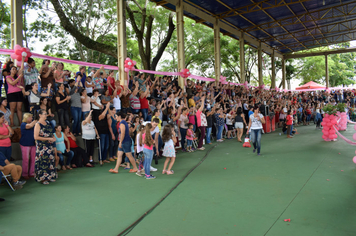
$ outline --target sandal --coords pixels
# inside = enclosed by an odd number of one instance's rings
[[[126,167],[126,165],[124,164],[120,164],[120,167]]]
[[[72,168],[71,167],[67,165],[66,168],[70,170],[72,170]]]
[[[62,170],[66,170],[66,167],[64,166],[62,166]]]
[[[114,170],[115,169],[110,169],[109,171],[110,173],[114,173],[117,174],[119,172]]]
[[[49,182],[47,181],[42,182],[43,185],[49,185]]]
[[[74,164],[72,164],[72,168],[76,168],[78,167]]]
[[[171,171],[167,171],[166,174],[169,175],[174,174],[174,171],[172,169]]]
[[[126,167],[123,169],[127,170],[128,169],[132,169],[130,167]]]
[[[110,161],[106,160],[102,161],[105,163],[110,163]]]
[[[136,173],[138,171],[134,171],[133,169],[130,169],[129,173]]]
[[[115,162],[115,159],[113,158],[109,158],[108,161],[113,162]]]
[[[51,179],[48,181],[52,182],[56,182],[56,180],[55,179]]]
[[[164,170],[163,169],[162,174],[166,174],[166,172],[168,171]]]
[[[95,167],[89,163],[88,163],[84,166],[89,167]]]

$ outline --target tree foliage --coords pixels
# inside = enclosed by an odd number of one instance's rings
[[[10,13],[10,7],[2,1],[0,1],[0,48],[10,48],[11,44],[10,33],[10,20],[11,22]]]

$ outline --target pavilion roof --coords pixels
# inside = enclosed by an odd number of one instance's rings
[[[245,40],[252,46],[257,47],[260,41],[262,44],[262,49],[270,54],[274,48],[278,54],[287,54],[317,47],[329,45],[356,40],[356,1],[346,0],[239,0],[183,0],[184,8],[184,15],[198,22],[213,28],[214,23],[218,20],[221,32],[234,38],[239,39],[241,35],[241,31],[245,33]],[[177,0],[150,0],[168,9],[174,11]]]

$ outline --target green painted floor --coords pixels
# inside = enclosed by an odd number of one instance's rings
[[[209,148],[213,148],[203,163],[194,170],[165,200],[139,223],[128,235],[230,235],[311,236],[321,235],[330,236],[356,235],[356,228],[354,224],[356,216],[356,168],[351,158],[355,155],[355,147],[347,144],[341,138],[336,142],[324,142],[321,138],[321,131],[312,126],[298,128],[300,134],[290,140],[276,132],[262,136],[262,153],[260,157],[252,153],[252,148],[244,148],[233,139],[217,144],[214,149],[210,144],[205,151],[192,153],[179,153],[174,167],[175,175],[167,176],[157,172],[155,180],[146,180],[123,170],[117,176],[107,172],[115,164],[108,164],[103,167],[83,168],[61,173],[58,181],[48,186],[43,186],[31,180],[20,190],[13,192],[5,185],[0,187],[0,196],[7,200],[0,203],[0,235],[89,235],[117,235],[153,206],[175,186],[191,168],[202,159]],[[351,139],[355,129],[350,125],[344,135]],[[161,159],[157,169],[162,170],[163,162]],[[290,222],[283,221],[289,218]]]

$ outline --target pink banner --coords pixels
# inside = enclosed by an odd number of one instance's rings
[[[112,70],[118,70],[118,68],[117,66],[105,65],[93,63],[78,61],[66,59],[58,58],[44,55],[36,53],[32,53],[32,57],[43,59],[45,59],[55,61],[66,63],[73,64],[90,67],[99,68],[103,65],[105,69]],[[8,55],[13,53],[15,51],[11,49],[0,49],[0,54],[3,54]]]
[[[203,77],[194,75],[190,75],[189,77],[197,80],[207,81],[210,82],[208,81],[213,82],[215,81],[215,79]]]

